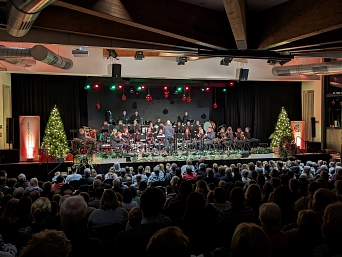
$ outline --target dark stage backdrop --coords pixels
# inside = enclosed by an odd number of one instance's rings
[[[169,87],[169,99],[164,99],[163,86],[162,84],[158,87],[150,87],[150,93],[153,97],[153,101],[147,101],[145,98],[147,94],[147,90],[143,91],[138,95],[129,93],[129,86],[125,86],[126,101],[121,101],[122,90],[110,91],[108,87],[102,87],[98,90],[94,90],[92,89],[88,91],[88,117],[89,126],[93,128],[100,128],[100,127],[104,120],[106,111],[110,110],[112,113],[112,118],[116,121],[121,115],[123,110],[126,110],[128,115],[132,116],[136,110],[138,111],[140,116],[144,121],[148,120],[154,123],[160,116],[162,121],[169,120],[176,123],[178,116],[183,117],[185,111],[187,111],[192,118],[201,122],[206,122],[209,118],[210,111],[212,104],[212,92],[201,92],[200,87],[192,87],[190,92],[192,100],[192,102],[182,101],[182,92],[175,96],[173,93],[173,87]],[[98,110],[96,109],[96,103],[100,103],[102,109]],[[135,110],[133,107],[134,101],[138,107]],[[202,114],[204,114],[206,118],[201,118]],[[162,112],[167,110],[166,115]],[[188,96],[187,91],[185,96]]]
[[[227,87],[227,94],[221,94],[222,90],[217,91],[217,103],[219,107],[212,112],[212,120],[220,122],[232,126],[234,131],[239,127],[250,127],[252,136],[259,139],[263,142],[270,142],[269,137],[273,132],[282,106],[284,106],[288,114],[290,120],[302,120],[301,101],[301,82],[281,82],[247,81],[245,82],[236,83],[234,87]]]
[[[41,142],[44,135],[44,131],[52,108],[56,105],[60,113],[68,139],[72,139],[72,135],[69,130],[79,128],[83,124],[87,124],[87,96],[84,88],[86,77],[66,76],[42,75],[16,74],[12,74],[11,78],[12,98],[12,117],[14,118],[15,126],[15,135],[14,148],[19,148],[19,116],[24,115],[40,115]]]

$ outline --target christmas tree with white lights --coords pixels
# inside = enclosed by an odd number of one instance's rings
[[[281,139],[285,136],[288,136],[293,137],[292,130],[288,116],[286,111],[284,107],[282,107],[280,114],[279,114],[277,123],[275,129],[274,133],[271,136],[272,139],[271,144],[272,147],[278,147]]]
[[[67,139],[62,120],[60,116],[60,114],[56,106],[55,105],[52,111],[51,111],[49,119],[45,129],[45,134],[43,139],[42,148],[50,149],[49,150],[49,155],[56,157],[64,157],[69,151]]]

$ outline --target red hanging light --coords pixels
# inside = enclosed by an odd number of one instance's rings
[[[215,87],[215,103],[213,104],[213,108],[215,109],[219,108],[218,107],[216,100],[216,90],[217,90]]]
[[[189,92],[187,100],[188,103],[191,103],[192,100],[190,96],[190,87],[188,87],[188,92]]]
[[[123,100],[121,101],[126,101],[126,99],[127,99],[125,95],[122,95],[121,99]]]
[[[186,95],[184,94],[183,93],[182,100],[182,101],[186,101],[187,99]]]
[[[153,99],[151,93],[150,95],[149,85],[148,87],[148,94],[146,96],[146,100],[148,101],[152,101]]]

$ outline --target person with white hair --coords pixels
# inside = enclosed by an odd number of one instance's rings
[[[29,182],[28,187],[25,188],[25,195],[27,195],[34,191],[39,191],[37,192],[41,193],[44,191],[39,187],[38,180],[37,178],[31,178]]]
[[[309,166],[304,166],[303,171],[302,175],[303,174],[305,174],[307,179],[312,179],[313,177],[313,175],[311,173],[311,167]]]
[[[80,180],[79,179],[79,183],[80,187],[82,185],[92,185],[95,178],[90,176],[91,175],[91,171],[90,168],[86,168],[85,170],[84,168],[84,174]]]
[[[153,171],[148,179],[147,183],[149,187],[154,182],[160,181],[164,181],[165,180],[164,175],[164,173],[160,171],[160,169],[158,165],[155,167],[154,167]]]
[[[16,188],[21,187],[25,189],[28,185],[28,180],[27,182],[26,175],[22,173],[18,175],[18,180],[16,184],[15,185]]]

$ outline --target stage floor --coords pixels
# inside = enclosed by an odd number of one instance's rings
[[[74,165],[72,161],[61,163],[49,163],[27,162],[0,164],[0,170],[6,170],[8,174],[8,177],[17,177],[20,173],[24,173],[28,179],[35,177],[42,181],[52,180],[51,179],[56,171],[60,171],[64,174],[68,174],[68,167]],[[128,161],[124,158],[116,159],[105,159],[95,158],[95,168],[98,174],[104,174],[108,172],[109,168],[113,166],[114,162],[119,162],[121,167],[131,166],[136,170],[140,165],[153,167],[158,164],[163,163],[164,165],[167,163],[177,163],[178,167],[185,164],[185,159],[169,160],[161,159],[157,159],[137,161]],[[221,165],[227,165],[239,163],[246,163],[259,161],[280,160],[278,156],[272,153],[270,154],[251,154],[247,157],[243,158],[221,159],[206,159],[205,163],[207,163],[210,167],[214,163]],[[308,160],[316,162],[319,160],[324,160],[328,162],[331,158],[330,154],[317,153],[313,154],[306,153],[305,155],[301,154],[294,157],[305,163]],[[197,163],[198,160],[194,160],[193,163]]]

